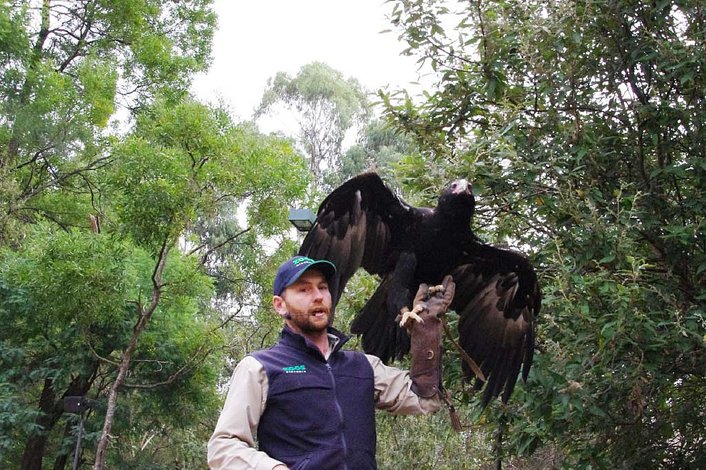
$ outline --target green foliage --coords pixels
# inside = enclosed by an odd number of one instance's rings
[[[138,110],[159,94],[176,101],[185,95],[192,74],[206,67],[215,20],[209,0],[194,0],[179,2],[102,0],[94,2],[41,2],[41,6],[27,1],[0,3],[0,147],[0,174],[3,180],[0,190],[4,210],[0,220],[0,239],[12,240],[18,237],[16,221],[47,219],[72,225],[71,214],[47,213],[45,206],[37,207],[36,202],[47,193],[63,187],[75,194],[85,194],[91,191],[90,174],[105,163],[105,130],[117,106]]]
[[[479,427],[469,428],[459,433],[451,429],[447,412],[443,409],[434,416],[394,416],[383,413],[377,414],[378,446],[377,458],[379,467],[383,469],[402,468],[418,468],[448,470],[470,470],[489,467],[492,463],[491,453],[483,438],[483,430]]]
[[[129,305],[146,297],[151,287],[152,262],[146,252],[110,237],[78,232],[55,232],[45,225],[37,228],[20,251],[6,250],[2,255],[0,306],[0,318],[7,326],[1,338],[4,353],[0,371],[3,392],[0,398],[0,406],[4,414],[2,434],[20,444],[42,428],[33,425],[39,414],[33,410],[33,394],[41,384],[50,381],[54,390],[64,390],[79,377],[89,378],[95,374],[99,357],[108,358],[127,341],[135,320],[135,310]],[[152,328],[141,343],[131,375],[131,384],[153,384],[158,394],[142,394],[126,397],[133,423],[126,431],[161,429],[167,426],[185,427],[205,410],[216,408],[216,355],[209,357],[219,342],[209,325],[195,315],[200,303],[207,302],[211,292],[211,282],[199,270],[193,259],[172,259],[164,276],[169,285]],[[3,466],[14,466],[11,459],[3,462]],[[3,441],[3,448],[12,447],[12,442]],[[174,378],[178,378],[171,387],[166,387]]]
[[[706,330],[704,206],[704,94],[703,7],[693,2],[491,2],[451,5],[439,2],[396,1],[392,16],[409,50],[436,69],[439,85],[417,104],[403,93],[382,96],[389,120],[415,138],[423,154],[402,160],[398,175],[415,191],[433,191],[446,180],[460,175],[472,180],[479,199],[475,225],[483,239],[497,243],[509,243],[532,253],[540,272],[545,297],[538,330],[538,353],[527,385],[518,388],[508,407],[487,409],[489,419],[508,418],[507,450],[516,455],[550,452],[567,468],[697,468],[704,465],[705,414],[700,404],[706,385],[704,334]]]
[[[110,453],[109,462],[119,466],[169,465],[176,457],[200,466],[203,460],[201,445],[210,434],[220,402],[218,387],[220,371],[231,312],[259,296],[267,297],[260,285],[271,285],[272,264],[263,262],[268,256],[257,237],[279,235],[289,226],[281,207],[300,196],[307,185],[303,161],[285,140],[259,136],[246,126],[234,126],[222,111],[188,101],[175,106],[160,102],[141,115],[134,133],[114,141],[110,164],[96,174],[95,192],[101,196],[95,209],[100,225],[100,234],[78,228],[64,231],[46,222],[29,228],[20,249],[4,249],[0,274],[0,314],[8,327],[0,342],[9,359],[0,366],[0,410],[8,418],[2,422],[4,465],[13,466],[21,460],[22,444],[46,436],[45,453],[64,459],[71,448],[71,434],[60,435],[61,423],[72,419],[61,413],[60,393],[98,395],[114,380],[117,364],[141,313],[153,297],[155,261],[159,246],[189,241],[182,252],[173,249],[165,262],[160,299],[150,324],[141,336],[116,417],[112,434],[123,436]],[[87,420],[86,454],[88,459],[98,437],[105,404],[100,401]],[[59,191],[40,198],[47,211],[57,211],[71,199]],[[50,409],[36,410],[36,400],[49,389],[53,397]],[[175,428],[191,439],[190,443],[170,444]],[[241,228],[236,210],[238,202],[247,207],[241,220],[254,226]],[[71,211],[86,210],[87,205],[77,204]],[[80,379],[83,389],[71,393]],[[214,279],[222,284],[214,293]],[[284,250],[294,250],[290,244],[283,244]]]
[[[308,183],[304,162],[287,140],[259,135],[250,125],[236,125],[222,109],[206,107],[184,96],[192,74],[206,67],[214,23],[209,0],[126,2],[106,1],[90,2],[0,3],[0,260],[0,319],[6,326],[0,334],[0,468],[18,468],[25,457],[39,458],[45,467],[65,468],[72,455],[79,416],[63,413],[63,395],[87,395],[94,407],[86,414],[83,466],[93,459],[106,411],[106,398],[131,340],[136,341],[128,376],[122,387],[111,432],[116,437],[108,451],[107,464],[112,468],[197,468],[205,465],[204,447],[220,407],[219,387],[224,356],[239,340],[232,330],[237,311],[247,317],[266,295],[263,286],[271,282],[272,262],[294,248],[282,240],[289,226],[284,208],[301,198]],[[108,126],[118,109],[127,109],[133,125],[117,134]],[[150,323],[136,336],[137,324],[155,300]],[[264,236],[283,249],[281,253],[263,246]]]
[[[187,427],[190,421],[199,422],[190,429],[206,441],[211,428],[199,419],[205,414],[212,416],[220,403],[217,394],[218,374],[215,369],[221,360],[220,346],[225,344],[233,311],[238,312],[262,292],[256,279],[259,272],[264,273],[263,260],[267,255],[257,238],[282,233],[288,222],[284,219],[282,207],[300,195],[307,186],[303,162],[284,139],[261,137],[248,127],[234,125],[224,111],[188,100],[175,104],[160,100],[140,114],[134,131],[114,147],[114,163],[105,168],[105,193],[110,203],[103,207],[107,227],[126,237],[156,256],[162,246],[182,245],[187,256],[171,254],[166,261],[159,304],[148,329],[141,335],[129,380],[124,385],[129,389],[160,391],[158,400],[124,406],[116,417],[116,432],[151,436],[156,450],[163,447],[158,443],[169,440],[167,429]],[[119,464],[140,467],[148,461],[155,465],[169,461],[171,451],[181,447],[168,445],[151,456],[125,448],[116,455],[127,456]],[[217,292],[211,292],[212,280],[216,281]],[[149,303],[149,295],[138,306]]]
[[[367,123],[357,144],[349,148],[341,159],[340,168],[325,172],[324,179],[327,186],[335,187],[363,171],[374,171],[386,178],[391,178],[393,174],[393,169],[402,158],[418,152],[409,137],[399,133],[382,120],[374,120]]]
[[[111,333],[118,324],[115,320],[125,314],[125,298],[140,298],[140,284],[147,285],[148,277],[140,280],[136,271],[128,265],[129,258],[144,259],[144,254],[121,242],[108,237],[97,237],[93,234],[78,232],[69,233],[56,231],[44,223],[34,228],[20,250],[5,250],[2,254],[2,277],[4,285],[3,306],[3,322],[10,327],[2,339],[9,344],[21,345],[39,338],[46,342],[46,353],[51,354],[65,339],[65,329],[70,328],[85,335],[95,336],[98,341],[110,341]]]
[[[51,227],[43,225],[34,228],[21,250],[3,250],[0,265],[0,320],[7,326],[0,337],[3,350],[10,351],[0,366],[3,388],[2,405],[8,415],[3,422],[3,435],[15,436],[15,447],[45,429],[45,413],[49,413],[49,407],[42,411],[35,408],[34,393],[63,390],[80,394],[80,383],[95,374],[98,363],[94,354],[109,354],[115,344],[123,339],[130,325],[130,309],[126,308],[125,297],[136,294],[133,286],[140,284],[134,271],[126,268],[130,257],[137,253],[119,241],[80,232],[69,233],[53,231]],[[3,462],[4,466],[14,467],[11,459]]]

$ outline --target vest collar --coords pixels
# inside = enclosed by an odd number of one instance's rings
[[[280,343],[305,351],[323,358],[323,356],[317,346],[305,337],[302,335],[293,331],[285,324],[280,336]],[[332,327],[328,327],[327,332],[329,336],[330,347],[331,349],[329,357],[340,350],[345,343],[351,338]]]

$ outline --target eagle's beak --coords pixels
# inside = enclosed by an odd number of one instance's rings
[[[471,194],[471,185],[468,181],[464,179],[460,179],[453,182],[451,187],[452,191],[452,194],[459,194],[466,193]]]

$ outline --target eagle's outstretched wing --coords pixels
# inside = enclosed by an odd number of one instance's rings
[[[320,205],[314,227],[308,232],[298,253],[316,259],[326,259],[334,263],[337,269],[336,277],[331,286],[333,305],[336,305],[347,282],[360,267],[372,274],[384,275],[390,268],[395,242],[402,236],[402,232],[412,216],[413,208],[394,195],[376,173],[364,173],[349,180],[330,193]]]
[[[519,373],[522,368],[522,379],[526,380],[533,358],[535,334],[535,321],[540,309],[541,295],[534,270],[528,260],[521,254],[487,245],[473,243],[452,273],[456,286],[456,295],[450,307],[460,315],[458,326],[459,344],[481,369],[488,383],[476,380],[475,389],[484,388],[482,400],[483,406],[502,393],[502,402],[507,402],[514,388]],[[464,362],[463,366],[464,374],[469,378],[475,377],[469,366]]]

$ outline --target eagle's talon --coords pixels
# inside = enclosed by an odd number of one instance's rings
[[[407,322],[411,319],[419,323],[423,324],[424,320],[417,314],[420,313],[425,309],[421,305],[417,305],[410,311],[407,307],[403,307],[403,308],[399,317],[399,327],[406,328]]]
[[[436,294],[437,293],[442,293],[445,291],[445,287],[442,285],[436,285],[434,286],[430,286],[428,290],[428,297],[430,297]]]

